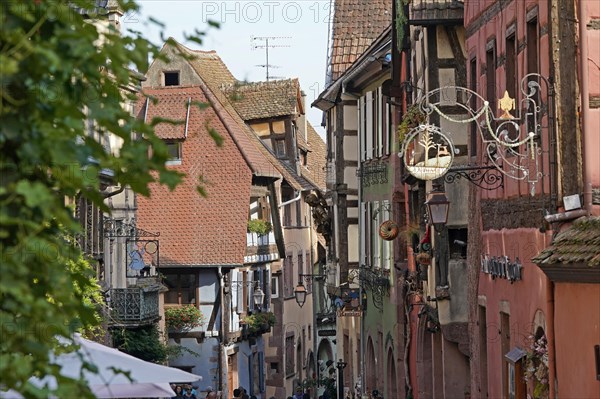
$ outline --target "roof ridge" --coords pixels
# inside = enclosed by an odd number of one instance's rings
[[[192,62],[187,61],[200,79],[202,89],[215,110],[216,114],[228,128],[228,132],[238,147],[253,170],[258,173],[272,173],[273,170],[266,171],[256,170],[257,166],[250,163],[243,145],[238,141],[245,138],[270,166],[293,185],[295,188],[302,189],[302,184],[297,180],[303,176],[294,176],[268,149],[262,141],[244,120],[236,109],[226,96],[224,91],[220,88],[224,82],[215,82],[214,79],[219,79],[219,75],[212,78],[206,76],[207,70],[201,70]],[[236,137],[231,124],[238,127],[243,135],[243,137]],[[231,73],[220,57],[215,53],[215,59],[217,59],[232,77]],[[225,120],[226,116],[221,114],[220,109],[224,110],[227,115],[234,120],[228,122]],[[184,46],[176,41],[174,42],[185,51],[190,51]]]

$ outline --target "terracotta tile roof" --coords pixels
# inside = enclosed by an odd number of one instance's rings
[[[600,268],[600,217],[596,216],[579,218],[568,228],[557,235],[552,245],[542,251],[531,260],[541,266],[548,265],[565,265],[567,268],[569,264],[584,264],[591,267]]]
[[[250,141],[258,152],[270,163],[271,175],[279,174],[295,189],[299,190],[312,188],[312,185],[304,179],[296,174],[293,168],[283,164],[274,154],[271,150],[266,147],[254,132],[244,121],[237,111],[236,111],[228,97],[223,93],[222,89],[234,84],[232,76],[225,65],[217,55],[213,52],[200,52],[191,50],[184,46],[178,43],[180,50],[192,54],[211,54],[210,59],[210,64],[204,66],[212,69],[209,73],[203,68],[201,62],[196,62],[192,64],[196,72],[211,93],[215,93],[215,100],[221,108],[225,110],[227,115],[225,118],[237,124],[245,134],[246,140]]]
[[[336,80],[365,50],[381,33],[392,21],[392,1],[388,0],[335,0],[334,15],[331,35],[329,67],[331,68],[329,77],[330,81]]]
[[[201,80],[200,85],[204,91],[210,104],[217,112],[220,117],[230,129],[232,137],[257,175],[280,178],[282,173],[273,166],[275,161],[274,157],[262,148],[262,143],[238,115],[227,98],[220,89],[220,85],[230,85],[237,81],[215,51],[201,51],[189,49],[181,44],[177,43],[179,50],[194,57],[189,62]]]
[[[190,112],[188,134],[182,145],[182,164],[169,167],[187,175],[182,184],[172,191],[162,185],[152,184],[150,198],[138,197],[137,225],[144,229],[160,233],[161,266],[186,265],[192,266],[213,265],[241,265],[246,251],[246,232],[252,172],[225,125],[212,107],[202,110],[192,105]],[[169,107],[155,108],[169,114],[159,116],[171,118],[182,113],[179,108],[186,109],[187,100],[207,102],[208,98],[200,87],[145,88],[143,93],[155,97],[162,103],[169,103]],[[223,146],[219,148],[206,131],[207,123],[223,137]],[[208,195],[205,199],[198,194],[196,186],[201,176]],[[138,110],[145,101],[144,97],[140,97]]]
[[[263,144],[261,140],[245,122],[233,106],[232,103],[222,90],[235,84],[235,80],[223,62],[214,51],[207,52],[191,50],[181,44],[177,43],[180,50],[192,55],[200,55],[200,58],[190,63],[199,76],[209,92],[215,95],[214,99],[209,98],[214,105],[225,110],[227,115],[224,119],[230,120],[238,125],[244,133],[245,139],[254,144],[254,148],[267,160],[270,162],[270,171],[271,175],[280,174],[294,189],[298,190],[311,189],[312,185],[300,176],[296,174],[294,168],[281,162],[274,154],[274,153]]]
[[[222,89],[229,99],[234,107],[243,119],[247,121],[292,115],[298,113],[298,104],[300,96],[300,87],[298,79],[287,79],[275,81],[234,84],[226,86],[222,86]]]
[[[155,133],[162,139],[183,139],[185,135],[185,131],[187,120],[187,114],[188,106],[191,96],[187,98],[182,98],[181,93],[167,91],[161,94],[160,101],[156,103],[149,97],[145,103],[140,104],[138,117],[143,118],[148,124],[155,118],[167,118],[176,121],[183,122],[179,124],[161,123],[155,126]]]
[[[326,186],[326,163],[327,149],[324,141],[312,126],[308,123],[307,127],[308,133],[308,141],[307,146],[309,150],[307,164],[307,168],[303,169],[303,174],[316,186],[323,191]]]

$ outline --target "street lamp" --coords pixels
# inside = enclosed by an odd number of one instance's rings
[[[295,298],[298,305],[302,308],[306,300],[307,292],[307,291],[302,282],[301,280],[298,285],[296,287],[294,291]]]
[[[294,288],[294,293],[297,304],[302,308],[306,300],[307,291],[303,283],[303,279],[308,282],[313,280],[317,280],[326,278],[326,275],[320,274],[299,274],[299,281],[298,285]]]
[[[427,206],[430,218],[431,218],[431,223],[435,225],[443,225],[447,224],[449,207],[450,202],[446,196],[445,192],[441,191],[434,191],[429,194],[426,202],[425,203]]]
[[[448,259],[449,255],[448,238],[448,233],[446,226],[448,219],[448,214],[450,202],[446,196],[445,192],[436,190],[429,193],[426,203],[428,209],[430,221],[434,226],[436,234],[435,247],[436,271],[436,298],[445,299],[449,297],[448,288]]]
[[[259,286],[257,281],[254,290],[253,297],[255,305],[262,308],[262,306],[264,302],[265,294]]]

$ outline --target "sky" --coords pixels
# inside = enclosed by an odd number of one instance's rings
[[[154,44],[161,44],[160,30],[156,25],[144,23],[151,17],[164,24],[163,33],[165,38],[171,36],[188,47],[199,50],[215,50],[238,80],[257,81],[266,81],[266,69],[258,66],[267,64],[265,48],[268,36],[269,52],[269,75],[274,79],[299,78],[302,90],[306,93],[308,120],[323,137],[324,131],[321,126],[322,112],[310,106],[324,88],[327,49],[330,0],[262,1],[140,0],[141,10],[139,14],[124,15],[122,21],[124,29],[142,30]],[[193,33],[195,29],[207,32],[203,45],[184,42],[184,32]],[[208,28],[208,20],[220,23],[220,29]]]

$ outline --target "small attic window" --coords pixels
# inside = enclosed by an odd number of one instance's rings
[[[305,151],[301,150],[300,153],[300,158],[302,166],[303,166],[307,167],[308,153]]]
[[[164,140],[167,147],[169,155],[169,159],[167,161],[167,165],[180,165],[182,160],[182,142],[179,140]]]
[[[165,70],[164,75],[164,86],[178,86],[180,83],[179,75],[179,71],[172,71],[166,72]]]

